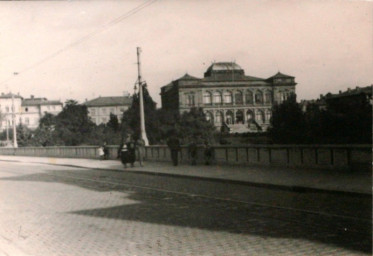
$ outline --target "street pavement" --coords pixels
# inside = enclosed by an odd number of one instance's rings
[[[107,161],[75,159],[21,158],[10,157],[6,159],[0,156],[0,256],[33,256],[44,255],[48,256],[125,255],[190,255],[365,255],[369,254],[371,243],[369,213],[365,209],[370,209],[369,197],[353,193],[301,193],[248,186],[238,178],[230,183],[213,181],[219,178],[226,181],[223,171],[214,169],[234,170],[238,167],[198,166],[211,176],[187,176],[185,172],[192,171],[195,166],[183,166],[173,167],[168,163],[146,163],[146,167],[124,168],[116,161]],[[318,214],[317,205],[334,208],[337,204],[336,211],[328,211]],[[146,170],[152,174],[159,174],[153,170],[163,170],[162,175],[141,175]],[[272,207],[279,201],[286,203],[287,207]],[[363,219],[353,212],[364,210]],[[310,211],[302,207],[312,205],[316,206]],[[259,203],[249,203],[254,199],[260,199]],[[348,208],[348,215],[342,212],[344,208]],[[293,209],[296,205],[302,208]]]
[[[333,170],[309,169],[276,167],[232,165],[199,165],[195,166],[187,165],[179,165],[175,167],[169,162],[146,162],[142,167],[136,162],[134,167],[130,167],[124,168],[120,161],[112,160],[85,159],[67,158],[34,157],[16,156],[7,156],[1,155],[0,161],[12,161],[28,163],[41,163],[53,165],[69,166],[126,172],[152,173],[158,175],[170,175],[194,178],[216,180],[223,180],[227,182],[233,182],[251,185],[269,187],[276,187],[284,189],[303,190],[316,190],[330,192],[372,194],[372,174],[368,172],[354,172]]]

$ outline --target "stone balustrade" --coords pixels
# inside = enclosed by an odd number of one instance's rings
[[[233,164],[261,166],[278,166],[302,168],[316,168],[327,169],[350,170],[360,170],[371,171],[372,161],[372,149],[371,145],[246,145],[238,146],[228,145],[226,146],[214,146],[214,164],[220,165],[229,164]],[[0,155],[32,156],[39,157],[81,158],[98,158],[98,146],[58,146],[54,147],[30,147],[8,148],[0,148]],[[148,161],[170,161],[170,152],[167,146],[163,145],[153,145],[145,148],[145,159]],[[180,163],[189,163],[190,160],[187,147],[182,147],[179,156]],[[110,159],[116,159],[118,146],[108,146]],[[203,148],[202,146],[198,148],[197,162],[203,165]]]

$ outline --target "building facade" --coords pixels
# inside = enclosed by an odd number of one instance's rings
[[[301,100],[302,111],[306,112],[309,105],[315,105],[321,110],[325,110],[331,107],[335,107],[341,105],[354,107],[357,102],[362,102],[360,103],[366,102],[373,106],[372,91],[373,93],[373,85],[362,87],[349,88],[345,91],[341,91],[341,90],[337,93],[328,93],[324,95],[321,94],[319,98],[315,100]]]
[[[266,131],[270,123],[272,104],[280,103],[292,94],[295,94],[295,88],[296,84],[293,76],[286,75],[279,72],[273,76],[265,79],[245,75],[244,70],[237,63],[219,62],[211,65],[204,74],[203,78],[194,77],[187,74],[180,78],[166,85],[161,88],[161,94],[162,108],[171,110],[176,109],[181,113],[188,111],[193,107],[199,107],[203,108],[206,118],[218,128],[224,126],[228,128],[231,133],[253,132]]]
[[[124,96],[104,97],[99,97],[89,101],[85,101],[84,105],[86,105],[88,110],[88,114],[91,119],[96,125],[105,124],[110,120],[110,114],[113,114],[117,116],[119,122],[121,121],[123,113],[131,106],[132,102],[132,98],[128,95]]]
[[[18,94],[14,94],[10,93],[6,94],[2,93],[0,96],[0,111],[2,116],[1,121],[1,125],[0,129],[3,130],[13,126],[13,119],[16,125],[22,124],[26,126],[31,129],[37,129],[40,120],[47,112],[55,115],[62,111],[63,105],[60,101],[53,100],[49,100],[46,98],[35,98],[32,94],[30,98],[24,98]]]

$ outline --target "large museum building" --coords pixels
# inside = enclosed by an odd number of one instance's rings
[[[226,126],[231,133],[253,132],[266,131],[269,125],[271,116],[271,109],[273,104],[280,103],[285,100],[288,96],[294,93],[296,84],[293,76],[286,75],[279,72],[273,76],[265,79],[245,75],[244,71],[240,66],[235,63],[229,62],[218,62],[211,65],[204,74],[203,78],[194,77],[187,74],[180,78],[166,85],[161,88],[161,94],[162,108],[165,109],[177,110],[181,113],[188,111],[193,107],[202,107],[207,119],[218,127]]]

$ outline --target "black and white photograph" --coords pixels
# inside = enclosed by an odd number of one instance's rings
[[[56,0],[0,1],[0,256],[233,256],[280,255],[287,256],[372,255],[372,177],[373,1],[353,0],[177,0]]]

